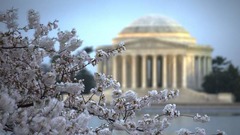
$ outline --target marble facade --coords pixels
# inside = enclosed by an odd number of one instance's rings
[[[157,16],[145,16],[136,20],[128,26],[123,29],[116,38],[113,39],[113,45],[109,46],[102,46],[97,49],[115,48],[118,43],[124,41],[127,50],[122,54],[99,63],[98,68],[98,72],[101,72],[110,75],[121,83],[123,89],[136,89],[145,90],[163,88],[170,88],[179,89],[186,88],[202,91],[202,84],[204,76],[210,73],[212,68],[211,61],[211,56],[213,49],[209,46],[198,44],[194,38],[179,24],[175,21],[167,17]]]

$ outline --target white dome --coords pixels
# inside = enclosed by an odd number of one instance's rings
[[[171,26],[173,27],[177,26],[180,27],[180,25],[174,20],[165,16],[153,15],[147,15],[149,16],[145,16],[140,18],[136,20],[130,24],[130,27],[134,27],[138,26],[139,27],[144,26],[142,27],[147,26],[169,26],[167,27]]]
[[[174,20],[170,18],[165,16],[153,15],[147,15],[149,16],[144,16],[134,21],[128,26],[123,29],[115,39],[117,42],[122,40],[125,41],[129,39],[140,38],[155,38],[167,41],[183,43],[191,44],[195,44],[196,42],[194,38],[190,35],[188,31],[187,31],[178,23]]]

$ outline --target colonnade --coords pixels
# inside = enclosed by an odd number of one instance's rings
[[[163,55],[121,55],[111,58],[111,59],[100,64],[98,71],[111,75],[122,84],[122,88],[131,88],[133,89],[138,88],[143,89],[150,88],[154,89],[159,88],[191,88],[201,90],[201,84],[202,86],[204,76],[211,72],[212,65],[211,64],[211,56],[197,55]]]

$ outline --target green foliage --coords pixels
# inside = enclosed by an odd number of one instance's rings
[[[93,89],[96,85],[96,83],[93,76],[87,69],[83,68],[83,69],[79,71],[76,75],[74,75],[75,73],[70,74],[71,81],[76,82],[80,81],[78,80],[83,80],[83,84],[85,85],[85,92],[84,90],[83,94],[89,94],[92,87]],[[93,52],[93,48],[88,46],[88,47],[83,48],[83,51],[87,51],[85,52],[89,54],[92,52]],[[56,55],[52,57],[51,62],[52,63],[56,63],[56,60],[61,57],[58,55]],[[42,68],[46,69],[46,71],[48,70],[47,67],[47,65],[43,65]],[[81,51],[80,51],[75,54],[76,55],[80,55]],[[60,83],[60,81],[58,80],[56,81]]]
[[[86,47],[82,50],[85,50],[89,55],[92,51],[93,53],[93,47],[88,47],[90,46]]]
[[[54,55],[56,56],[53,56],[50,62],[52,63],[56,63],[56,60],[61,57],[58,55]]]
[[[221,72],[225,70],[227,66],[228,66],[232,63],[229,61],[227,61],[227,59],[220,56],[218,56],[212,60],[212,64],[213,72]]]
[[[83,79],[84,80],[83,82],[85,86],[85,92],[84,90],[83,94],[87,94],[90,93],[91,88],[94,88],[96,85],[93,75],[86,69],[82,69],[84,70],[79,71],[75,77],[77,80]]]
[[[50,72],[51,70],[51,66],[48,64],[44,63],[40,65],[40,67],[44,73]]]
[[[236,99],[236,101],[240,101],[240,74],[237,66],[236,68],[231,62],[226,60],[227,59],[220,56],[219,56],[212,60],[213,68],[212,73],[206,76],[205,75],[204,82],[202,85],[205,91],[209,93],[229,92],[233,93]]]

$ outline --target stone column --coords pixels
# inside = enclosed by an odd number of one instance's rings
[[[176,88],[177,84],[177,74],[176,65],[177,65],[176,61],[177,63],[176,59],[176,55],[173,55],[172,58],[173,65],[172,72],[173,75],[172,80],[172,87],[175,88]]]
[[[167,88],[167,55],[162,55],[162,64],[163,62],[162,67],[163,67],[162,70],[162,86],[163,88]]]
[[[99,62],[97,66],[98,68],[98,72],[101,73],[102,73],[102,62]]]
[[[193,88],[194,84],[194,68],[193,70],[194,66],[193,63],[194,65],[194,59],[192,58],[195,58],[191,55],[187,55],[185,56],[187,61],[186,63],[185,63],[187,67],[186,71],[185,69],[187,81],[187,86],[185,87]]]
[[[182,57],[182,88],[186,88],[187,86],[187,70],[186,61],[186,57],[184,54]]]
[[[103,60],[102,62],[101,60],[102,73],[105,73],[105,63],[106,65],[105,60]]]
[[[146,73],[147,75],[146,68],[146,57],[144,54],[142,57],[142,88],[146,88]]]
[[[158,76],[157,69],[157,55],[153,55],[152,58],[153,63],[153,67],[152,71],[154,72],[152,72],[153,78],[153,88],[157,88],[157,74]]]
[[[192,56],[191,57],[191,64],[192,72],[191,76],[192,82],[191,80],[192,84],[192,86],[191,84],[192,88],[196,88],[196,75],[195,62],[195,55],[194,55]]]
[[[210,55],[208,58],[208,73],[209,75],[212,71],[212,60]]]
[[[201,67],[201,58],[202,57],[198,56],[197,63],[198,68],[197,71],[197,85],[198,89],[201,89],[201,83],[202,81],[201,82],[202,77],[200,76],[202,76],[201,69],[202,65]]]
[[[132,62],[132,67],[131,65],[132,71],[132,76],[131,74],[132,77],[132,81],[131,79],[132,84],[132,88],[136,88],[136,73],[137,75],[136,70],[137,65],[136,60],[136,56],[134,55],[133,54],[131,58]]]
[[[127,80],[126,75],[126,56],[123,55],[122,58],[122,87],[125,88],[126,88],[126,78]]]
[[[109,75],[109,60],[107,59],[105,59],[105,74],[108,75]]]
[[[202,79],[202,81],[204,77],[207,73],[207,57],[205,55],[203,58],[203,62],[202,60],[203,64],[202,62],[203,66],[203,70],[201,71],[203,71],[202,75],[203,73]]]
[[[112,57],[112,72],[113,78],[117,80],[117,57],[115,56],[116,57]]]

